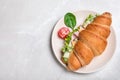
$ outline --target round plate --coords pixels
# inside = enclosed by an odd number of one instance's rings
[[[86,65],[86,66],[79,69],[79,70],[73,72],[82,73],[89,73],[97,71],[101,69],[112,57],[113,56],[116,44],[115,34],[113,29],[111,25],[111,33],[107,40],[108,41],[107,46],[105,50],[102,54],[102,55],[95,57],[94,58],[90,63],[91,64]],[[55,26],[52,33],[52,39],[51,37],[52,41],[51,39],[52,47],[53,51],[58,61],[66,68],[66,66],[61,60],[61,49],[63,45],[64,41],[58,37],[58,33],[57,33],[60,28],[64,26],[65,26],[64,21],[64,17],[60,19]],[[78,26],[83,23],[83,22],[88,15],[91,14],[95,15],[96,13],[97,12],[89,11],[77,11],[72,13],[76,16],[77,21],[77,25],[75,26]]]

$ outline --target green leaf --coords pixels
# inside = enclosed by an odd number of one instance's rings
[[[75,15],[71,13],[67,13],[64,17],[64,22],[66,26],[71,28],[73,30],[76,25],[76,19]]]

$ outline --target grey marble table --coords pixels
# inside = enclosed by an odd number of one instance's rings
[[[118,0],[0,0],[0,80],[120,80],[120,50],[120,1]],[[112,25],[115,31],[117,44],[115,53],[110,62],[104,69],[95,73],[89,74],[78,74],[66,71],[58,62],[54,56],[51,48],[50,39],[52,30],[57,21],[67,12],[71,11],[75,11],[77,10],[90,10],[102,13],[100,12],[108,11],[112,13],[113,21]]]

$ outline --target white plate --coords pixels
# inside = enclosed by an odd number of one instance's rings
[[[89,73],[97,71],[101,69],[112,57],[113,56],[116,44],[115,34],[113,29],[111,26],[111,33],[107,40],[108,42],[107,46],[105,50],[102,54],[102,55],[95,57],[91,62],[91,63],[86,66],[79,69],[79,70],[73,72],[82,73]],[[53,51],[58,61],[66,68],[66,65],[62,63],[64,62],[61,61],[61,52],[60,52],[63,45],[64,40],[63,42],[63,40],[59,38],[57,33],[60,28],[66,25],[64,23],[64,18],[61,18],[57,23],[54,28],[53,31],[51,40],[52,46]],[[96,14],[96,12],[90,11],[77,11],[72,13],[76,16],[77,21],[77,25],[76,26],[80,25],[81,24],[82,24],[86,17],[90,14]]]

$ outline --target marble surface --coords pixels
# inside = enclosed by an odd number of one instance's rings
[[[22,0],[0,0],[0,80],[89,80],[120,80],[120,62],[119,64],[120,58],[120,35],[119,37],[120,31],[120,1],[118,0],[53,0]],[[117,42],[115,53],[109,64],[106,65],[105,68],[100,71],[90,74],[78,74],[71,72],[66,71],[58,62],[54,56],[51,48],[50,39],[52,30],[57,21],[67,12],[71,11],[75,11],[77,10],[90,10],[95,11],[100,13],[106,11],[108,11],[112,13],[113,20],[112,24],[116,34],[116,44]]]

